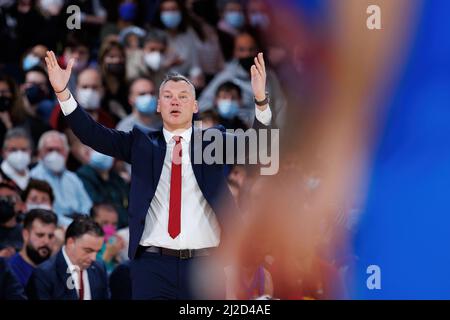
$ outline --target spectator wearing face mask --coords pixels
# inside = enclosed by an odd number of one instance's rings
[[[218,2],[218,8],[220,15],[220,19],[217,25],[217,29],[218,37],[220,44],[221,48],[225,61],[230,61],[233,57],[233,47],[234,41],[236,36],[240,33],[247,27],[246,18],[242,1],[236,0],[226,0]]]
[[[203,91],[199,98],[199,105],[200,111],[205,111],[214,107],[215,95],[219,86],[226,82],[231,82],[239,86],[242,92],[242,108],[237,116],[250,128],[255,113],[254,106],[254,98],[251,85],[250,69],[254,61],[258,48],[256,40],[250,33],[241,33],[235,39],[234,52],[234,56],[233,60],[227,63],[223,71],[217,74]],[[286,105],[286,101],[278,80],[274,72],[267,68],[267,81],[266,88],[269,94],[270,100],[275,123],[280,127],[282,126]]]
[[[22,60],[22,70],[25,72],[36,66],[39,66],[45,68],[45,63],[44,58],[48,49],[48,48],[43,45],[38,44],[34,46],[29,49],[26,50]]]
[[[155,16],[154,27],[166,33],[168,41],[168,47],[167,58],[171,63],[170,71],[187,76],[193,83],[196,88],[203,85],[204,81],[203,74],[201,69],[195,44],[199,40],[194,30],[186,8],[183,2],[179,0],[162,0],[159,5],[158,9]]]
[[[52,254],[51,246],[54,239],[54,233],[57,223],[57,215],[51,211],[43,209],[32,209],[25,217],[22,234],[24,241],[22,249],[8,260],[9,265],[19,281],[25,287],[32,273],[36,266],[47,260]]]
[[[21,190],[25,189],[30,179],[30,172],[28,168],[30,164],[32,148],[32,143],[28,134],[23,128],[13,128],[7,132],[4,140],[2,154],[3,160],[0,166],[0,176],[2,180],[11,181]]]
[[[144,40],[142,49],[134,51],[132,58],[127,55],[127,79],[135,79],[139,77],[147,77],[153,82],[156,87],[160,85],[174,61],[169,60],[167,53],[167,38],[164,32],[157,30],[150,30],[147,34]]]
[[[34,179],[30,179],[28,185],[22,194],[22,199],[25,203],[26,211],[28,212],[34,209],[38,209],[53,210],[54,193],[50,185],[46,181],[42,180]]]
[[[15,184],[5,181],[0,183],[0,257],[10,257],[22,248],[23,244],[22,231],[22,225],[17,221],[23,209],[23,203],[19,195],[20,191]]]
[[[92,117],[105,126],[111,128],[115,127],[115,123],[113,119],[103,107],[104,88],[102,84],[101,76],[98,70],[93,68],[88,68],[79,73],[75,94],[75,98]],[[67,135],[71,151],[67,162],[67,166],[69,169],[74,171],[84,164],[88,163],[88,148],[83,144],[79,140],[68,126],[60,107],[54,109],[51,118],[51,125],[57,130],[66,134]]]
[[[81,37],[80,33],[71,33],[67,35],[62,55],[58,59],[58,63],[62,66],[67,66],[68,61],[73,58],[75,61],[72,74],[67,87],[75,92],[78,79],[78,77],[81,73],[84,70],[90,66],[90,54],[89,45],[88,41]]]
[[[44,131],[49,130],[48,119],[54,107],[55,103],[53,96],[49,88],[48,76],[45,70],[39,66],[35,66],[25,72],[25,81],[21,86],[21,90],[23,98],[23,104],[25,113],[30,122],[29,126],[32,131],[32,136],[36,135],[40,136]]]
[[[115,209],[118,213],[119,219],[118,223],[119,227],[124,227],[128,225],[128,218],[127,213],[129,188],[126,182],[116,173],[112,169],[114,161],[114,158],[103,154],[91,149],[90,152],[90,159],[88,164],[81,167],[76,173],[82,182],[93,203],[101,203],[105,202],[114,205]]]
[[[29,109],[24,106],[25,101],[22,97],[20,92],[15,82],[11,77],[4,75],[0,75],[0,140],[2,144],[7,130],[19,126],[25,128],[29,133],[33,140],[33,144],[36,145],[38,140],[42,133],[50,129],[50,127],[40,118]],[[40,71],[36,72],[27,73],[26,77],[28,80],[27,88],[33,87],[37,83],[46,85],[46,79],[42,72],[45,73],[42,68]],[[40,88],[38,88],[24,90],[32,91],[36,90],[40,92]],[[29,94],[34,95],[30,91]]]
[[[66,216],[75,212],[88,213],[92,205],[92,202],[81,181],[76,174],[66,169],[66,163],[69,152],[69,146],[65,135],[57,131],[49,131],[42,136],[38,144],[39,160],[38,164],[32,169],[31,174],[33,178],[47,181],[51,186],[55,194],[54,209],[58,216],[59,224],[63,226],[70,224],[71,219]]]
[[[109,275],[113,270],[122,260],[120,253],[123,249],[125,245],[124,239],[117,234],[118,219],[118,214],[114,205],[107,203],[98,203],[91,208],[91,216],[100,226],[105,234],[102,248],[97,255],[97,259],[104,261],[107,272]]]
[[[156,112],[157,106],[157,97],[156,88],[153,82],[146,78],[137,78],[130,84],[129,103],[133,106],[133,110],[131,114],[125,118],[117,125],[117,129],[123,131],[131,131],[135,125],[145,128],[152,129],[159,129],[162,124],[160,115]]]
[[[241,129],[245,130],[249,127],[238,117],[242,107],[242,92],[239,86],[231,82],[225,82],[218,87],[216,94],[215,105],[215,109],[219,116],[219,124],[223,125],[227,129]]]
[[[128,92],[126,82],[126,64],[125,66],[126,56],[125,51],[122,45],[117,40],[107,40],[105,39],[99,51],[99,63],[102,81],[105,90],[104,93],[104,108],[114,119],[117,122],[126,117],[131,112],[131,108],[128,103]]]

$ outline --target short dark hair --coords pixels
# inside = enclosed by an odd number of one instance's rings
[[[118,212],[116,208],[112,204],[108,203],[96,203],[91,207],[90,212],[90,217],[93,219],[95,219],[98,213],[98,210],[102,208],[107,210],[116,212],[118,215]]]
[[[236,90],[238,94],[239,98],[242,98],[242,89],[236,84],[230,81],[223,82],[225,83],[220,84],[216,91],[216,97],[218,96],[219,92],[223,91],[228,92],[232,92],[230,91]]]
[[[23,224],[24,229],[30,230],[34,221],[39,220],[45,224],[53,224],[56,226],[58,221],[57,216],[54,212],[49,210],[43,209],[31,209],[26,215]]]
[[[194,99],[196,95],[195,87],[191,81],[186,77],[185,76],[178,73],[176,73],[170,72],[172,73],[168,73],[160,85],[159,89],[159,93],[160,93],[163,87],[167,82],[172,81],[176,82],[183,81],[190,85],[192,88]]]
[[[42,66],[38,65],[35,66],[29,69],[24,72],[24,74],[25,78],[27,74],[31,72],[36,72],[40,73],[45,77],[47,85],[49,85],[50,84],[48,78],[48,74],[46,70]]]
[[[37,190],[48,194],[52,203],[53,203],[54,199],[54,194],[52,188],[49,183],[43,180],[34,179],[30,179],[30,180],[25,190],[23,191],[22,196],[22,200],[25,201],[32,189],[33,190]]]
[[[65,238],[65,244],[70,237],[76,239],[81,237],[85,234],[89,234],[94,235],[99,237],[103,237],[104,233],[102,229],[99,224],[94,221],[91,217],[83,215],[85,216],[76,216],[73,221],[68,227],[66,231]]]

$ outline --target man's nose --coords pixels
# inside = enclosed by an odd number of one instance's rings
[[[179,101],[177,97],[173,97],[171,100],[171,105],[179,105]]]

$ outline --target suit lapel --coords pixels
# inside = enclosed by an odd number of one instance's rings
[[[97,300],[98,298],[96,294],[98,290],[97,289],[97,284],[96,280],[97,280],[95,275],[96,271],[96,267],[94,264],[90,264],[92,265],[86,270],[88,275],[89,284],[91,296],[91,300]]]
[[[161,130],[157,133],[156,142],[156,148],[154,148],[153,161],[153,184],[154,190],[156,190],[161,174],[164,162],[166,151],[166,144],[163,133],[161,127]]]
[[[63,255],[62,250],[61,249],[56,258],[56,266],[58,277],[60,278],[62,286],[64,291],[71,300],[78,300],[78,296],[76,290],[75,284],[71,277],[71,274]]]

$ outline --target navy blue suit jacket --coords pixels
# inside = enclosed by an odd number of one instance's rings
[[[75,288],[70,289],[70,285],[68,266],[63,256],[62,249],[58,253],[37,267],[33,272],[27,285],[26,291],[29,299],[36,300],[79,300],[78,295]],[[95,260],[87,270],[92,300],[103,300],[109,298],[107,275],[104,264]]]
[[[81,142],[102,153],[127,162],[132,165],[131,187],[129,197],[129,229],[130,233],[129,248],[129,256],[131,260],[135,257],[144,228],[146,214],[153,198],[161,175],[166,151],[166,144],[162,130],[146,131],[136,126],[129,132],[125,132],[107,128],[93,120],[90,116],[79,104],[75,110],[66,117],[70,127]],[[191,159],[193,171],[201,191],[216,215],[224,235],[225,216],[237,212],[233,198],[227,186],[222,164],[207,164],[203,162],[199,164],[194,164],[194,148],[204,147],[209,143],[204,141],[201,146],[194,145],[194,134],[204,134],[205,130],[193,127],[191,143]],[[255,119],[253,129],[268,128]],[[225,130],[221,127],[222,134],[226,135]]]

